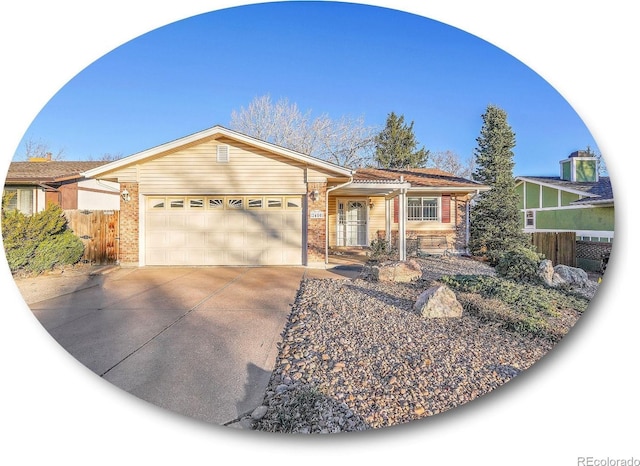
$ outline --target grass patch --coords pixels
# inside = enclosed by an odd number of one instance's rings
[[[540,285],[528,283],[520,283],[502,278],[484,275],[451,275],[441,277],[441,281],[454,291],[465,310],[487,321],[497,322],[507,329],[523,335],[533,335],[557,342],[568,330],[571,326],[561,325],[563,312],[569,311],[584,312],[589,302],[586,298],[570,293]]]

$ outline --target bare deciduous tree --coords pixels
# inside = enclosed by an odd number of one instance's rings
[[[475,161],[472,156],[465,160],[462,160],[459,155],[452,151],[448,150],[446,151],[431,153],[428,162],[428,167],[437,168],[463,178],[471,179],[475,166]]]
[[[62,160],[64,159],[64,149],[60,149],[54,153],[50,148],[49,144],[40,140],[28,139],[24,141],[24,153],[23,158],[27,161],[33,158],[42,158],[49,159],[53,161]]]
[[[358,118],[343,117],[335,122],[325,114],[313,118],[310,110],[302,112],[295,103],[290,103],[285,97],[274,103],[268,94],[256,98],[245,108],[232,112],[230,125],[232,129],[271,143],[347,167],[364,166],[372,156],[374,137],[378,130],[366,126],[362,117]]]
[[[123,154],[118,154],[104,153],[99,156],[95,157],[90,155],[87,159],[87,161],[111,162],[123,158]]]

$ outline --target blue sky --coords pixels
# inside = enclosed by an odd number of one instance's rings
[[[558,175],[558,162],[575,150],[599,147],[580,116],[551,85],[520,61],[492,44],[454,27],[410,13],[377,6],[329,2],[284,2],[234,7],[188,18],[156,29],[126,43],[86,67],[55,94],[33,121],[15,151],[14,160],[24,159],[24,140],[46,143],[54,153],[63,148],[65,160],[82,160],[108,154],[125,156],[218,124],[229,127],[231,112],[247,106],[255,97],[268,94],[274,100],[283,98],[314,115],[363,117],[366,124],[382,128],[390,111],[403,116],[407,122],[413,121],[418,143],[433,152],[452,150],[464,160],[472,155],[482,123],[481,116],[489,103],[503,108],[516,135],[515,175]]]

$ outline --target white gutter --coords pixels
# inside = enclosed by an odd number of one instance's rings
[[[329,193],[337,189],[339,189],[349,185],[353,183],[353,176],[351,176],[348,182],[332,187],[327,189],[325,193],[325,264],[329,264],[329,257],[328,259],[329,251],[329,202],[328,204],[329,197]]]
[[[115,193],[120,193],[120,191],[119,189],[109,185],[104,184],[103,180],[99,179],[95,179],[95,180],[99,186],[100,185],[107,190],[111,191]]]

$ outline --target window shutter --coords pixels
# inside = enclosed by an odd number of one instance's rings
[[[451,221],[451,196],[449,195],[442,195],[441,201],[442,207],[442,223],[450,223]]]
[[[399,197],[395,197],[394,200],[393,214],[394,216],[394,223],[399,223]]]

